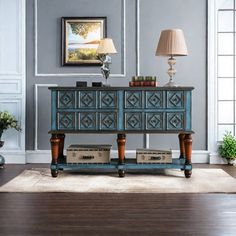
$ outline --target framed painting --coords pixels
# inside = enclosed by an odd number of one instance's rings
[[[74,66],[101,65],[101,61],[97,59],[96,51],[101,39],[106,37],[106,17],[62,17],[62,66]]]

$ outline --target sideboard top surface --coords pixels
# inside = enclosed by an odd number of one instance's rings
[[[171,90],[178,91],[178,90],[183,91],[188,90],[186,91],[192,90],[195,88],[193,87],[179,87],[181,86],[173,87],[75,87],[77,86],[67,87],[58,86],[56,87],[50,87],[47,89],[52,90],[88,90],[110,90],[108,91],[116,90],[114,91],[123,90],[150,90],[171,91]]]

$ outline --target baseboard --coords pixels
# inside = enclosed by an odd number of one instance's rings
[[[38,150],[36,151],[26,151],[26,163],[50,163],[51,161],[51,151],[49,150]],[[192,163],[209,163],[209,152],[204,150],[193,150],[192,155]],[[136,150],[126,150],[126,159],[135,158],[136,152]],[[173,159],[174,158],[178,158],[179,156],[179,151],[177,150],[172,150]],[[117,157],[118,153],[117,150],[112,150],[111,153],[111,157]]]
[[[33,151],[28,151],[24,152],[20,151],[2,151],[0,154],[4,156],[6,163],[7,164],[15,164],[36,163],[50,163],[51,161],[51,151],[49,150],[36,150],[38,151],[31,150]],[[210,153],[209,151],[201,150],[193,150],[192,155],[192,163],[199,163],[220,164],[227,164],[227,160],[222,158],[216,153]],[[126,158],[135,158],[136,150],[126,150]],[[179,156],[179,151],[177,150],[172,150],[173,159],[174,158],[178,158]],[[117,157],[118,153],[117,150],[112,150],[111,155],[113,157]]]
[[[218,153],[210,153],[209,156],[209,163],[212,164],[228,164],[228,163],[226,159],[219,156]]]
[[[3,151],[5,152],[1,152],[1,154],[5,159],[5,163],[8,164],[26,164],[26,157],[25,152],[19,151],[12,151],[6,152],[8,151]]]

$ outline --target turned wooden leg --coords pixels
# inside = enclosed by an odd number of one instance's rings
[[[180,133],[178,136],[179,140],[180,154],[179,159],[184,159],[185,157],[185,146],[184,142],[185,134],[184,133]]]
[[[60,139],[59,148],[59,157],[60,159],[64,159],[64,153],[63,155],[64,150],[64,146],[65,134],[58,134],[58,138]]]
[[[60,139],[56,134],[52,134],[52,136],[50,140],[51,144],[51,153],[52,157],[51,168],[51,173],[52,177],[57,177],[58,173],[57,163],[59,155],[60,143]]]
[[[126,135],[124,134],[118,134],[117,137],[118,153],[118,160],[119,164],[124,164],[125,162],[125,151]],[[125,171],[123,169],[119,169],[118,171],[119,177],[124,177],[125,175]]]
[[[185,148],[185,157],[186,159],[185,164],[187,165],[191,165],[191,161],[192,149],[192,139],[191,134],[185,134],[184,142]],[[192,173],[192,170],[185,170],[185,176],[186,178],[190,178]]]

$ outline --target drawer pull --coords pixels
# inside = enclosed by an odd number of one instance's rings
[[[88,160],[89,159],[94,159],[94,156],[82,156],[82,159]]]
[[[159,156],[151,156],[151,158],[149,159],[154,160],[161,160],[161,157]]]

